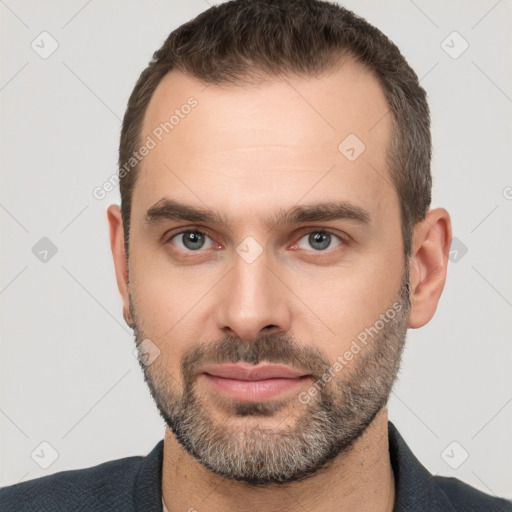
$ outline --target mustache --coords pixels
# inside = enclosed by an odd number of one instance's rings
[[[192,382],[201,372],[201,368],[208,364],[238,363],[243,362],[256,365],[262,362],[284,364],[292,368],[309,374],[318,379],[327,371],[330,365],[329,360],[320,350],[313,346],[300,344],[287,335],[273,335],[265,334],[252,341],[247,341],[235,336],[226,336],[220,341],[194,344],[187,352],[182,361],[181,368],[185,382]]]

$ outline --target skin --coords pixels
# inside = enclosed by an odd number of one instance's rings
[[[301,343],[320,349],[331,362],[348,349],[352,340],[382,314],[397,297],[404,263],[398,198],[384,160],[392,131],[385,97],[376,79],[354,62],[348,61],[334,70],[316,78],[293,77],[240,87],[205,85],[172,70],[159,85],[149,105],[142,134],[142,140],[192,95],[199,105],[143,159],[133,195],[129,263],[124,252],[124,234],[119,206],[111,205],[108,210],[112,251],[125,318],[130,321],[130,292],[146,336],[160,348],[160,364],[173,375],[177,390],[181,384],[180,365],[186,349],[196,340],[219,340],[228,334],[252,341],[263,333],[288,333]],[[394,502],[394,481],[388,453],[387,411],[384,407],[349,452],[338,457],[328,469],[302,481],[256,489],[211,473],[185,451],[168,428],[164,440],[163,497],[169,512],[191,509],[212,511],[292,511],[300,507],[312,511],[392,511]],[[412,254],[409,260],[411,304],[408,326],[416,329],[426,324],[434,314],[445,283],[451,232],[450,218],[445,209],[432,209],[414,229]],[[269,213],[299,205],[344,200],[369,212],[368,225],[347,219],[274,226],[270,229],[264,222]],[[165,196],[198,207],[207,207],[224,214],[230,226],[167,220],[151,227],[143,222],[147,210]],[[213,418],[240,429],[260,425],[280,429],[296,420],[297,399],[271,417],[226,417],[210,398],[214,392],[202,380],[196,384]],[[184,228],[201,230],[210,237],[207,248],[193,253],[168,237]],[[341,141],[353,132],[367,147],[353,163],[337,150]],[[308,246],[308,234],[322,228],[340,236],[325,252]],[[264,249],[261,255],[250,265],[236,252],[237,246],[249,235]]]

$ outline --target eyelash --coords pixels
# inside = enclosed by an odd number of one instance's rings
[[[338,239],[341,245],[347,245],[348,243],[347,239],[336,233],[328,229],[309,229],[311,230],[302,232],[300,238],[293,245],[297,245],[304,237],[313,233],[317,233],[328,234]],[[165,244],[169,244],[175,238],[186,233],[197,233],[208,238],[213,239],[204,231],[199,230],[201,229],[188,228],[173,234],[169,237],[165,237]],[[333,251],[340,246],[336,246],[330,249],[324,250],[317,250],[311,249],[311,251],[320,254],[325,254]],[[206,250],[198,249],[197,251],[189,250],[184,251],[181,249],[175,249],[178,251],[192,254],[195,253],[204,253]]]

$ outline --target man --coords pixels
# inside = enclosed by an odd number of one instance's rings
[[[133,457],[78,471],[68,471],[0,490],[0,510],[289,511],[511,511],[510,503],[481,493],[457,480],[431,476],[415,458],[388,418],[386,406],[399,366],[407,329],[423,327],[433,317],[445,282],[451,235],[450,217],[445,209],[429,209],[431,196],[429,111],[424,90],[396,47],[383,34],[362,19],[336,5],[313,0],[240,0],[213,7],[172,33],[141,76],[129,100],[121,134],[119,169],[122,204],[108,207],[112,251],[126,322],[133,328],[146,381],[167,427],[165,437],[146,458]]]

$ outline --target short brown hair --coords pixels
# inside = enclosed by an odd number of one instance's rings
[[[169,71],[176,69],[205,83],[218,84],[230,83],[241,85],[265,76],[313,76],[337,66],[341,57],[348,55],[374,74],[384,91],[392,117],[393,131],[387,154],[387,165],[400,201],[402,230],[405,256],[410,255],[413,226],[425,217],[430,205],[432,180],[430,170],[431,150],[430,117],[426,94],[416,75],[398,49],[384,34],[365,20],[346,9],[333,3],[319,0],[234,0],[210,8],[172,32],[140,76],[130,97],[123,121],[119,151],[121,209],[125,234],[125,250],[128,257],[131,202],[138,171],[136,163],[130,172],[120,172],[141,145],[140,137],[146,109],[155,90],[162,79]]]

